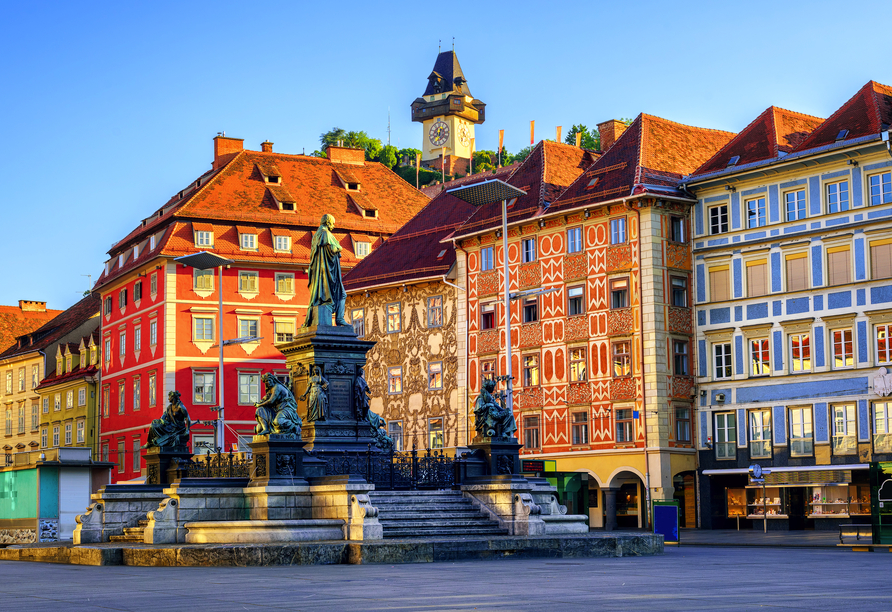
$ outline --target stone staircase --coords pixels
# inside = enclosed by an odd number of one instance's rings
[[[120,542],[143,543],[144,539],[144,533],[145,529],[148,525],[148,519],[138,520],[138,527],[125,527],[123,535],[114,535],[109,537],[110,542]]]
[[[499,527],[498,521],[492,519],[484,511],[477,508],[472,501],[464,497],[460,491],[371,491],[369,495],[371,504],[378,509],[378,518],[383,528],[383,538],[487,536],[508,535],[507,529]]]

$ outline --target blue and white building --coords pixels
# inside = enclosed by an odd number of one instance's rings
[[[892,375],[892,317],[892,156],[889,137],[892,120],[892,89],[871,81],[827,120],[770,107],[685,181],[686,187],[698,200],[693,212],[694,287],[696,342],[699,526],[705,528],[756,527],[774,529],[831,529],[870,513],[867,462],[892,459]],[[755,462],[769,471],[765,490],[749,481],[747,467]]]

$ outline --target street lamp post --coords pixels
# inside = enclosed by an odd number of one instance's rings
[[[196,269],[203,270],[218,268],[218,294],[219,298],[217,339],[219,350],[218,383],[218,413],[217,420],[218,424],[215,428],[215,446],[222,450],[225,445],[224,388],[224,361],[223,348],[225,344],[222,340],[223,320],[223,267],[232,263],[234,261],[215,254],[202,251],[194,254],[178,257],[174,261]]]
[[[513,415],[513,378],[510,304],[512,297],[509,285],[508,243],[507,226],[507,201],[527,194],[526,192],[498,179],[491,179],[479,183],[447,190],[452,195],[466,202],[478,207],[493,203],[501,200],[502,206],[503,269],[504,279],[504,303],[506,319],[506,358],[507,362],[506,401],[507,410]]]

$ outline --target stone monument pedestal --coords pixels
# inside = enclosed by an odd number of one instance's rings
[[[376,343],[357,339],[352,326],[335,326],[321,324],[300,329],[292,342],[276,347],[285,355],[293,386],[292,392],[297,400],[299,414],[303,422],[302,437],[308,451],[320,460],[348,453],[367,452],[369,445],[376,449],[370,423],[357,415],[354,406],[354,387],[359,368],[365,366],[367,353]],[[308,401],[301,398],[307,390],[317,367],[321,369],[321,375],[327,382],[327,406],[323,419],[312,420],[308,418]],[[319,320],[330,320],[330,312],[326,315],[319,306]]]
[[[144,458],[146,462],[146,485],[167,485],[173,482],[177,473],[177,461],[188,462],[192,457],[192,452],[186,447],[152,447],[144,450]]]
[[[486,437],[476,436],[469,446],[472,452],[471,462],[465,475],[476,483],[489,482],[505,482],[521,477],[519,451],[522,446],[514,437]],[[474,461],[475,457],[479,461]]]
[[[253,467],[249,487],[284,486],[304,486],[308,484],[304,476],[304,450],[305,442],[292,435],[284,434],[271,434],[267,435],[255,435],[249,444],[253,454]]]

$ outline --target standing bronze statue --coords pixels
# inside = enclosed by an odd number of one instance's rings
[[[307,316],[302,327],[310,327],[316,325],[330,326],[330,315],[334,313],[336,326],[347,326],[351,325],[345,320],[345,311],[346,295],[342,281],[340,261],[342,247],[331,231],[334,227],[335,219],[331,214],[324,214],[311,243],[311,258],[308,275],[308,283],[310,294]]]
[[[307,421],[325,421],[328,413],[328,381],[322,376],[322,372],[320,366],[312,366],[313,375],[309,379],[307,389],[300,399],[302,400],[307,399]]]
[[[180,399],[181,395],[178,391],[173,390],[168,393],[169,403],[160,419],[153,420],[147,437],[147,442],[141,447],[144,449],[156,447],[165,448],[189,448],[189,433],[192,423],[186,408]]]
[[[474,404],[475,426],[478,437],[513,437],[517,428],[513,414],[507,409],[503,395],[494,393],[497,383],[497,379],[485,379],[480,394]],[[501,380],[507,377],[497,377]]]
[[[360,421],[367,420],[369,412],[371,391],[364,377],[364,369],[359,366],[353,388],[354,394],[354,414],[356,419]]]
[[[292,435],[300,439],[302,422],[297,412],[296,400],[290,390],[272,373],[267,373],[262,378],[265,386],[266,392],[263,398],[255,403],[256,409],[255,416],[257,423],[254,430],[257,435],[279,434]]]

